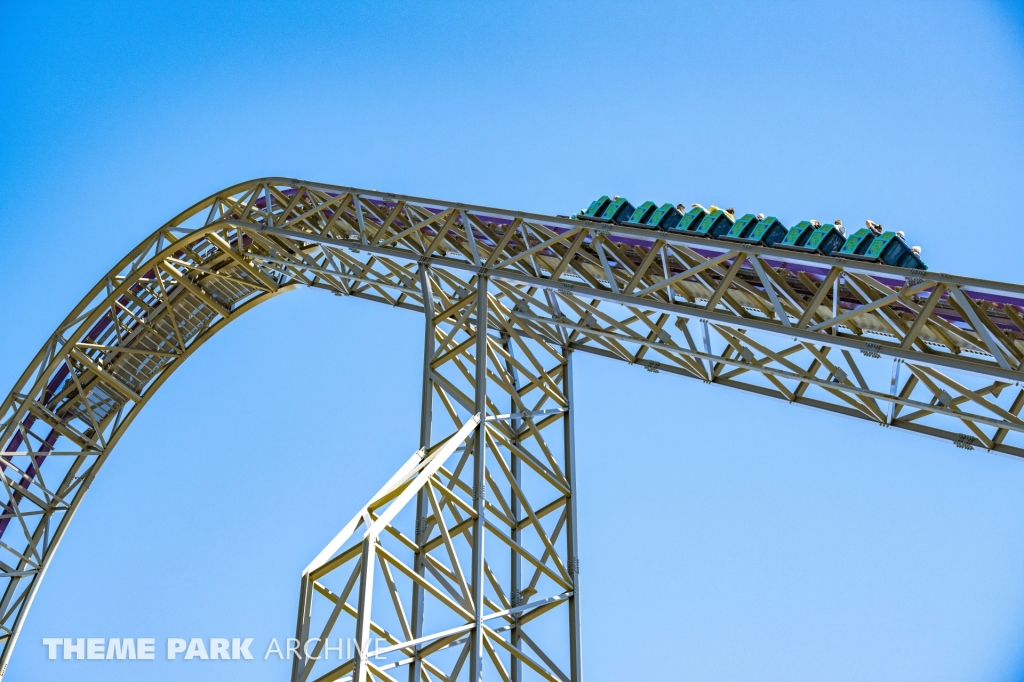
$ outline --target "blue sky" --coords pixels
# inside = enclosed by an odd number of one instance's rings
[[[909,2],[450,3],[89,2],[0,4],[0,307],[8,324],[0,355],[0,384],[14,379],[63,316],[111,265],[156,227],[201,197],[246,178],[280,175],[540,212],[570,213],[601,193],[662,201],[715,203],[796,220],[874,220],[905,231],[935,270],[1021,283],[1019,203],[1024,183],[1024,13],[1019,3]],[[576,369],[585,669],[590,682],[642,676],[692,680],[1024,680],[1024,463],[587,357]],[[305,290],[275,299],[233,324],[180,369],[137,420],[89,493],[39,593],[7,677],[13,680],[281,680],[288,675],[283,663],[48,662],[42,637],[289,637],[301,570],[352,513],[416,447],[420,320],[412,314]],[[290,373],[277,372],[275,358],[292,358]]]

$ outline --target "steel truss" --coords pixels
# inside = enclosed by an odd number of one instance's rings
[[[303,572],[297,632],[306,657],[294,661],[293,680],[390,679],[406,667],[411,680],[500,679],[581,680],[571,381],[572,353],[581,351],[952,441],[959,446],[1023,456],[1024,287],[644,230],[271,177],[234,186],[191,207],[145,240],[88,293],[40,350],[0,409],[0,477],[7,495],[0,518],[0,678],[47,565],[92,480],[134,416],[179,364],[224,325],[270,296],[303,285],[426,313],[420,449]],[[341,633],[354,634],[354,650],[334,646]]]
[[[484,275],[464,278],[423,265],[419,271],[420,291],[428,291],[420,448],[312,563],[303,574],[297,637],[308,657],[294,660],[292,680],[393,679],[391,669],[408,665],[410,680],[500,679],[521,681],[525,669],[550,682],[580,680],[579,627],[571,408],[571,352],[509,324],[509,298]],[[333,635],[355,633],[354,647],[333,661],[323,655]]]

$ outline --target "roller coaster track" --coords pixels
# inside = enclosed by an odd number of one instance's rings
[[[292,681],[393,679],[407,669],[410,680],[546,679],[555,682],[582,679],[573,425],[572,356],[583,352],[945,440],[958,446],[1023,456],[1024,286],[883,266],[640,229],[271,177],[235,185],[191,207],[148,237],[101,280],[55,330],[21,376],[0,410],[0,477],[7,495],[0,519],[0,678],[6,670],[19,631],[54,552],[96,474],[140,409],[186,358],[230,321],[272,296],[304,285],[424,313],[422,409],[417,451],[308,566],[301,578],[296,636],[305,655],[293,660]],[[332,638],[352,635],[357,647],[339,651]],[[726,402],[709,393],[708,409],[729,409]]]

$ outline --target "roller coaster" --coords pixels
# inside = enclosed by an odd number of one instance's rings
[[[420,439],[406,462],[325,546],[300,575],[293,682],[340,680],[481,680],[576,682],[582,679],[581,627],[572,356],[579,351],[942,440],[960,447],[1024,457],[1024,286],[930,272],[900,235],[874,226],[847,239],[838,225],[807,222],[787,230],[774,218],[694,205],[632,205],[606,196],[574,216],[550,216],[281,178],[266,178],[235,185],[202,200],[155,231],[118,263],[61,322],[22,374],[0,410],[0,478],[8,495],[0,517],[0,678],[5,671],[39,585],[84,495],[134,417],[181,363],[223,327],[266,299],[299,287],[312,287],[424,314]],[[351,651],[330,643],[351,635]]]

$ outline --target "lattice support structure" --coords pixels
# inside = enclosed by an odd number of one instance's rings
[[[415,681],[485,674],[504,679],[579,679],[580,658],[572,444],[571,355],[584,352],[881,425],[932,436],[961,447],[1024,456],[1024,286],[892,267],[677,234],[270,177],[235,185],[196,204],[150,235],[103,278],[47,339],[0,408],[0,678],[45,570],[89,485],[138,411],[187,357],[232,320],[270,297],[302,285],[423,313],[428,318],[420,444],[411,461],[304,573],[298,630],[305,642],[326,631],[357,633],[361,654],[295,665],[295,678],[381,677],[404,659]]]
[[[421,447],[309,566],[302,579],[297,638],[309,657],[294,660],[292,681],[396,679],[399,670],[407,667],[409,680],[543,679],[558,682],[581,679],[573,453],[569,397],[571,353],[538,337],[522,334],[509,320],[510,299],[482,275],[465,279],[423,266],[418,278],[427,296]],[[351,651],[332,659],[324,655],[328,643],[343,648],[352,637]]]

